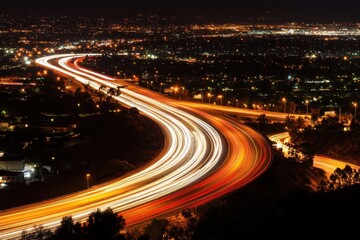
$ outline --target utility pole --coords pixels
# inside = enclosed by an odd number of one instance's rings
[[[339,121],[341,124],[341,113],[342,115],[341,111],[341,107],[339,107]]]
[[[89,179],[91,175],[89,174],[91,173],[87,173],[86,175],[87,189],[89,188]]]
[[[282,100],[284,104],[284,114],[286,111],[286,98],[282,98]]]
[[[354,116],[356,116],[357,112],[357,103],[355,101],[354,106]]]

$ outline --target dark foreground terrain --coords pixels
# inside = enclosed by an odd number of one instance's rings
[[[217,202],[204,207],[199,210],[201,217],[195,232],[193,239],[273,239],[320,239],[337,237],[343,239],[352,236],[357,228],[360,215],[360,208],[358,204],[360,200],[360,185],[355,185],[339,190],[327,192],[316,192],[316,186],[324,177],[321,170],[285,160],[276,155],[273,164],[268,171],[255,182],[233,194]]]
[[[0,191],[0,209],[4,209],[50,198],[85,189],[87,187],[86,176],[87,172],[91,174],[89,180],[90,186],[118,177],[139,167],[156,157],[162,149],[163,143],[163,136],[158,126],[151,120],[141,115],[135,109],[129,110],[125,109],[118,113],[110,113],[90,116],[82,119],[79,131],[82,137],[81,143],[76,146],[62,149],[42,149],[32,153],[33,155],[44,156],[49,156],[56,155],[56,158],[51,163],[53,175],[45,176],[46,180],[33,182],[28,185],[22,183],[5,190]]]

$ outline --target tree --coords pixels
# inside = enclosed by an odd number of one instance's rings
[[[343,129],[342,123],[341,125],[339,122],[339,121],[338,117],[334,117],[328,116],[327,117],[323,117],[321,123],[321,127],[324,129],[332,131],[342,131]]]
[[[285,120],[286,127],[289,129],[294,129],[296,126],[296,122],[295,117],[291,116],[288,115]]]
[[[360,121],[355,117],[353,117],[350,124],[350,128],[353,132],[354,131],[359,129],[359,123]]]
[[[33,178],[37,181],[42,181],[47,177],[51,174],[50,173],[49,170],[48,170],[41,165],[41,163],[37,163],[37,165],[34,169]]]
[[[320,109],[316,109],[312,108],[311,111],[311,118],[312,122],[313,122],[317,121],[320,116]]]
[[[360,177],[359,179],[360,174],[360,170],[357,170],[350,167],[352,166],[347,165],[342,169],[338,168],[333,172],[335,173],[331,174],[328,181],[320,186],[318,190],[327,191],[334,190],[348,186],[355,184],[359,184],[360,182]]]
[[[55,231],[53,239],[56,240],[60,240],[64,239],[69,240],[78,240],[85,239],[84,236],[83,230],[81,224],[78,222],[74,224],[73,220],[71,216],[67,216],[62,219],[61,224]]]
[[[139,115],[139,111],[136,107],[132,107],[129,109],[129,113],[132,115]]]
[[[98,95],[100,105],[101,104],[104,97],[104,93],[102,91],[98,91],[97,93]]]
[[[183,217],[182,224],[179,226],[173,224],[171,227],[170,231],[170,239],[178,239],[180,240],[193,239],[194,234],[199,221],[199,219],[195,212],[194,212],[189,209],[186,209],[181,212],[182,219]]]
[[[108,208],[102,212],[99,208],[96,212],[91,213],[87,221],[85,229],[87,237],[85,238],[88,240],[110,240],[121,239],[125,237],[120,234],[120,230],[124,229],[125,225],[126,225],[124,217],[115,213],[109,208]]]
[[[145,227],[144,231],[145,235],[147,235],[150,240],[162,240],[164,235],[168,235],[169,222],[165,219],[153,219],[150,224]]]
[[[116,95],[116,96],[120,96],[121,94],[121,88],[125,88],[122,86],[117,86]]]
[[[297,128],[304,128],[305,127],[304,123],[305,125],[305,121],[303,117],[302,119],[301,115],[299,118],[298,116],[297,124]]]
[[[77,87],[74,93],[74,96],[77,96],[81,95],[81,91],[82,93],[81,88],[82,87],[78,87],[78,89]]]
[[[265,125],[266,124],[268,123],[268,119],[267,119],[265,114],[261,114],[257,119],[259,126],[259,128],[260,126],[262,130],[263,129]]]
[[[34,230],[31,232],[23,231],[22,235],[20,240],[124,240],[126,236],[120,234],[120,230],[124,229],[125,225],[125,219],[121,216],[115,213],[109,208],[102,212],[98,209],[97,211],[90,214],[86,224],[82,225],[78,222],[74,224],[73,220],[71,216],[67,216],[62,219],[61,224],[53,233],[42,226],[34,226]]]
[[[314,159],[315,153],[313,149],[313,146],[309,143],[306,142],[300,145],[300,150],[303,154],[304,155],[303,162],[309,166],[313,166]]]
[[[34,227],[33,231],[29,232],[26,231],[26,230],[22,232],[20,240],[48,240],[52,239],[53,234],[52,233],[50,230],[46,229],[42,226],[34,226]]]
[[[109,96],[113,96],[116,95],[116,91],[115,88],[109,88],[107,92],[107,93]]]
[[[85,83],[87,84],[83,83],[85,84],[83,84],[84,86],[85,93],[86,91],[87,93],[90,88],[90,82]]]
[[[99,88],[99,91],[103,91],[106,90],[106,86],[105,85],[101,85]]]

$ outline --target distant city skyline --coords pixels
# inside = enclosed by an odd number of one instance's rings
[[[147,14],[174,15],[181,17],[187,17],[192,16],[195,18],[186,20],[195,22],[199,20],[198,16],[202,16],[204,20],[219,22],[236,20],[243,21],[260,18],[271,21],[299,21],[322,22],[360,22],[360,15],[357,13],[360,8],[360,2],[349,0],[331,2],[323,0],[313,1],[308,0],[296,1],[272,0],[274,1],[258,0],[247,1],[224,0],[220,1],[216,0],[210,2],[203,0],[195,0],[169,1],[155,0],[151,1],[147,0],[121,1],[107,0],[91,2],[83,0],[73,1],[68,0],[58,1],[52,1],[45,4],[43,1],[37,0],[22,2],[18,0],[11,1],[7,0],[1,4],[0,12],[14,14],[27,15],[35,13],[47,15],[64,15],[75,16],[102,17],[112,19],[135,16],[140,13]]]

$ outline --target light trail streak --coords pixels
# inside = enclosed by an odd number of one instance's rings
[[[338,168],[342,169],[347,165],[351,166],[354,169],[360,169],[360,166],[353,164],[348,163],[343,161],[331,158],[326,156],[320,155],[315,155],[314,157],[314,161],[313,166],[317,168],[321,169],[325,171],[328,177]],[[289,151],[289,147],[284,144],[284,142],[289,142],[291,137],[290,138],[289,132],[282,132],[284,133],[280,133],[268,136],[270,140],[277,142],[278,145],[283,148],[283,151]]]
[[[19,237],[22,230],[31,228],[35,225],[41,225],[51,228],[58,226],[62,217],[72,215],[75,220],[82,221],[92,212],[98,208],[103,209],[110,207],[124,216],[129,226],[149,221],[154,217],[164,215],[179,209],[195,205],[199,205],[225,195],[245,185],[257,177],[267,169],[272,159],[272,153],[265,139],[259,134],[244,126],[229,119],[220,118],[214,114],[181,104],[175,104],[170,100],[150,92],[146,92],[137,86],[130,86],[131,90],[123,89],[121,95],[113,98],[130,107],[137,107],[141,112],[157,122],[165,136],[165,146],[163,152],[156,159],[146,166],[133,172],[126,176],[95,187],[90,189],[41,202],[10,209],[0,212],[0,239],[15,239]],[[107,76],[79,67],[75,59],[97,54],[63,54],[38,59],[37,64],[72,78],[97,90],[103,85],[114,88],[121,86]],[[224,138],[219,135],[220,130]]]

